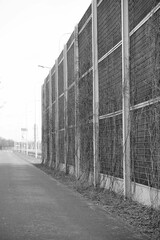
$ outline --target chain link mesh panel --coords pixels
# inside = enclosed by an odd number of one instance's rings
[[[160,2],[160,0],[144,0],[146,1],[142,0],[135,1],[133,0],[129,0],[129,19],[130,31],[141,21],[142,21],[145,16],[155,7],[158,2]]]
[[[67,59],[68,75],[68,88],[74,81],[74,44],[72,44],[71,48],[68,50],[67,55]]]
[[[131,142],[131,148],[132,170],[132,178],[135,182],[139,183],[153,187],[160,188],[160,103],[152,105],[133,111],[132,115]]]
[[[80,76],[81,76],[92,67],[92,21],[90,20],[82,32],[78,35],[79,51],[79,72]]]
[[[105,114],[114,112],[119,110],[122,109],[122,59],[122,51],[121,46],[117,49],[100,63],[99,64],[99,112],[100,116]]]
[[[109,0],[105,1],[102,1],[98,8],[98,57],[100,58],[118,43],[121,39],[121,0]]]
[[[91,15],[92,11],[91,6],[91,4],[86,11],[82,18],[78,24],[78,31],[80,31],[84,25],[85,23],[86,25],[86,22]]]
[[[70,37],[67,43],[67,49],[71,46],[72,42],[74,42],[74,30]]]
[[[60,163],[64,163],[64,130],[60,131],[59,132],[59,161]]]
[[[51,81],[52,91],[52,104],[55,100],[55,74],[54,72],[51,78],[53,80]]]
[[[58,89],[59,97],[64,91],[64,74],[63,65],[63,61],[59,64],[58,69]]]
[[[87,173],[92,172],[93,172],[93,123],[89,123],[87,124],[81,124],[80,127],[80,166],[82,171]]]
[[[67,110],[68,118],[68,126],[76,125],[75,124],[75,86],[72,86],[68,91],[68,104],[67,109],[68,111]]]
[[[110,175],[115,177],[119,177],[122,178],[123,176],[123,164],[122,135],[122,115],[119,115],[114,117],[100,120],[99,127],[99,146],[100,166],[100,171],[101,173]]]
[[[78,85],[79,89],[79,101],[78,105],[79,109],[79,118],[80,124],[86,123],[93,118],[93,79],[93,75],[91,71],[90,73],[89,73],[79,81]]]
[[[49,106],[49,82],[47,78],[46,87],[46,108],[50,107]]]
[[[64,129],[64,95],[62,95],[59,99],[59,129]]]
[[[130,51],[131,59],[131,81],[130,79],[131,87],[131,106],[151,99],[156,97],[160,95],[160,82],[159,80],[160,72],[159,68],[160,64],[159,46],[160,42],[160,32],[159,28],[160,20],[160,11],[158,11],[153,18],[149,20],[140,28],[135,32],[131,38],[131,47]]]
[[[54,134],[55,130],[55,102],[52,106],[52,131]]]
[[[48,163],[50,156],[50,146],[49,141],[50,143],[49,132],[49,109],[47,109],[46,112],[46,136],[47,150],[46,148],[47,152],[47,160],[46,158],[47,163]]]
[[[52,166],[55,165],[56,161],[56,145],[55,141],[56,135],[55,133],[52,133]]]
[[[75,164],[75,127],[69,127],[68,130],[68,149],[67,162],[68,164],[74,166]]]
[[[58,58],[58,63],[60,63],[62,61],[63,57],[63,50],[62,50]]]

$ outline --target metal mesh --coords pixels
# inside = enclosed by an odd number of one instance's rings
[[[74,81],[74,44],[72,44],[71,48],[68,50],[67,55],[67,59],[68,75],[68,88]]]
[[[100,172],[106,174],[113,176],[122,178],[123,176],[123,165],[122,158],[123,160],[122,143],[122,117],[123,116],[119,115],[114,117],[100,120],[99,127],[99,146],[100,166]]]
[[[99,108],[100,116],[109,113],[122,109],[122,61],[121,50],[122,52],[121,46],[117,49],[100,63],[99,64],[99,98],[100,106]]]
[[[121,0],[109,0],[105,1],[102,1],[98,8],[98,57],[100,58],[118,43],[121,39]]]
[[[47,109],[46,112],[46,132],[48,136],[49,133],[49,109]]]
[[[47,161],[49,161],[50,153],[50,146],[49,141],[50,143],[49,134],[49,109],[47,109],[46,112],[46,135],[47,149],[46,148],[47,152]]]
[[[52,89],[52,104],[55,100],[55,73],[53,74],[51,79],[52,79],[51,83]]]
[[[43,84],[42,87],[42,115],[44,110],[45,112],[45,100],[44,102],[45,96],[45,89]]]
[[[152,105],[133,111],[132,116],[132,120],[131,143],[131,148],[132,170],[132,179],[137,182],[152,187],[160,188],[160,103]]]
[[[93,124],[91,123],[89,124],[81,124],[80,127],[80,162],[81,170],[85,172],[93,172]]]
[[[68,128],[68,149],[67,162],[68,164],[74,166],[75,164],[75,127],[72,127]]]
[[[55,65],[53,65],[53,67],[51,69],[51,74],[52,76],[55,71]]]
[[[74,40],[74,32],[73,32],[70,37],[68,41],[67,42],[67,49],[68,49]]]
[[[84,30],[80,33],[78,37],[79,49],[79,71],[81,77],[86,71],[90,69],[92,65],[92,21],[90,20],[88,24],[86,26]]]
[[[55,102],[52,106],[52,131],[54,134],[55,130]]]
[[[67,108],[68,112],[67,110],[68,120],[68,126],[76,125],[75,124],[75,86],[71,86],[73,87],[69,89],[68,92],[68,104]]]
[[[91,8],[91,4],[86,11],[82,18],[78,24],[78,30],[80,31],[88,19],[91,15],[92,9]]]
[[[93,169],[93,123],[92,125],[91,121],[93,118],[93,80],[92,71],[91,71],[80,80],[78,85],[79,89],[79,100],[78,104],[79,110],[79,115],[80,135],[80,166],[82,170],[83,171],[87,173],[94,170]]]
[[[92,72],[91,72],[89,73],[79,81],[79,103],[79,117],[80,123],[85,123],[93,118],[93,91],[92,87],[93,83],[92,77],[93,79]]]
[[[49,106],[49,81],[47,81],[46,84],[46,108],[50,107]]]
[[[147,185],[153,187],[160,188],[160,160],[160,104],[156,102],[160,94],[160,25],[160,9],[153,16],[131,35],[130,40],[130,64],[131,126],[131,140],[132,180],[138,183]],[[122,115],[117,111],[122,110],[122,47],[119,46],[104,59],[100,61],[98,65],[99,75],[99,148],[100,172],[108,175],[123,178],[123,168],[122,161],[123,157],[122,134]],[[59,132],[59,141],[55,142],[56,137],[55,126],[55,73],[53,73],[55,67],[52,68],[52,104],[52,119],[49,118],[49,87],[48,76],[45,81],[46,86],[43,98],[44,115],[43,116],[43,138],[46,145],[47,157],[49,160],[50,146],[49,142],[50,140],[49,135],[51,131],[49,121],[52,120],[53,161],[56,161],[56,145],[59,145],[59,152],[60,162],[64,164],[64,140],[68,140],[67,153],[67,163],[74,166],[75,162],[75,112],[74,44],[71,46],[74,37],[73,33],[67,44],[68,92],[67,112],[68,126],[66,126],[66,139],[64,139],[64,100],[63,51],[58,59],[59,64],[58,69],[58,88]],[[78,99],[76,103],[78,115],[76,119],[80,132],[80,164],[83,171],[93,171],[93,89],[92,62],[92,25],[91,6],[90,6],[79,23],[78,28],[79,76],[78,88],[79,92]],[[103,0],[98,7],[98,57],[99,59],[115,46],[121,39],[121,25],[120,0]],[[135,1],[129,0],[129,8],[130,30],[134,28],[149,12],[160,0],[143,0]],[[152,102],[145,103],[148,100],[152,100]]]
[[[48,133],[47,135],[47,139],[46,137],[47,141],[47,159],[46,160],[48,164],[50,157],[50,141]]]
[[[63,58],[63,50],[62,50],[58,58],[58,63],[60,63]]]
[[[55,163],[56,161],[56,149],[55,138],[56,136],[54,132],[52,135],[52,163]]]
[[[58,69],[58,89],[59,97],[64,91],[64,78],[63,65],[63,61],[59,64]]]
[[[62,95],[59,99],[59,129],[64,129],[64,95]]]
[[[146,22],[143,26],[136,31],[131,38],[131,47],[130,51],[131,59],[131,75],[130,73],[131,78],[130,82],[131,94],[131,106],[151,99],[160,95],[160,91],[159,72],[158,66],[160,66],[159,55],[156,54],[159,52],[160,34],[159,26],[160,22],[159,13],[156,13],[154,17]]]
[[[64,163],[64,130],[60,131],[59,132],[59,161],[60,163]]]
[[[137,1],[129,0],[129,19],[130,27],[130,31],[147,15],[153,8],[158,2],[160,2],[159,0],[139,0]]]

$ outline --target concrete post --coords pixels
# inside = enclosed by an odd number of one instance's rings
[[[39,157],[37,155],[39,155],[37,154],[37,126],[36,123],[34,124],[34,146],[35,146],[35,158]],[[35,121],[36,122],[36,121]]]
[[[64,48],[63,52],[64,56],[64,130],[65,128],[64,133],[64,156],[65,170],[67,174],[67,163],[68,147],[68,118],[67,111],[68,95],[68,77],[67,60],[67,45],[65,45]]]
[[[42,165],[44,162],[44,148],[45,150],[44,146],[45,142],[44,144],[44,83],[41,88],[41,117],[42,121],[41,132],[42,132],[41,137],[41,142],[42,144],[41,151]]]
[[[56,101],[55,104],[55,125],[56,141],[55,146],[56,144],[56,168],[58,168],[59,164],[59,111],[58,96],[58,58],[55,63],[55,97]]]
[[[47,104],[46,103],[46,79],[44,82],[44,111],[43,115],[44,114],[43,118],[44,124],[44,130],[43,128],[44,134],[43,146],[44,148],[44,163],[46,163],[47,159],[47,128],[46,124],[47,126],[47,122],[46,117],[47,119],[46,113],[47,115],[46,108]]]
[[[78,104],[79,98],[79,89],[78,85],[79,77],[79,61],[78,44],[78,24],[75,28],[74,33],[74,67],[75,85],[75,174],[77,178],[79,177],[80,173],[80,138],[79,121],[79,102]]]
[[[53,144],[52,137],[52,82],[51,73],[51,69],[49,72],[49,142],[50,148],[49,146],[50,151],[49,156],[49,167],[53,166],[52,165],[52,156],[53,158],[52,149]]]
[[[130,164],[130,113],[130,96],[129,75],[129,28],[128,7],[128,0],[121,0],[121,6],[122,26],[122,109],[123,129],[123,167],[124,187],[124,197],[126,198],[130,198],[131,196],[131,176],[130,171],[131,173]]]
[[[92,0],[92,52],[93,72],[93,147],[94,167],[94,186],[96,186],[99,182],[99,85],[98,66],[98,58],[97,31],[97,0]]]

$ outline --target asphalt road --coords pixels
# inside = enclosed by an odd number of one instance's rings
[[[147,239],[140,237],[133,228],[129,227],[126,223],[114,218],[105,212],[99,207],[88,201],[79,194],[66,187],[23,159],[10,152],[5,152],[1,151],[0,154],[0,240],[130,240]]]

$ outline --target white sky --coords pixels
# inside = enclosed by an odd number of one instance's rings
[[[36,103],[36,118],[40,132],[41,125],[40,127],[41,118],[40,108],[41,84],[48,73],[48,69],[38,68],[38,65],[42,65],[50,67],[54,65],[55,60],[58,56],[69,36],[64,34],[73,32],[75,26],[80,20],[91,2],[91,0],[0,0],[0,137],[16,140],[21,140],[21,128],[26,127],[28,128],[28,136],[31,141],[33,138],[33,127],[35,120],[35,101]]]

